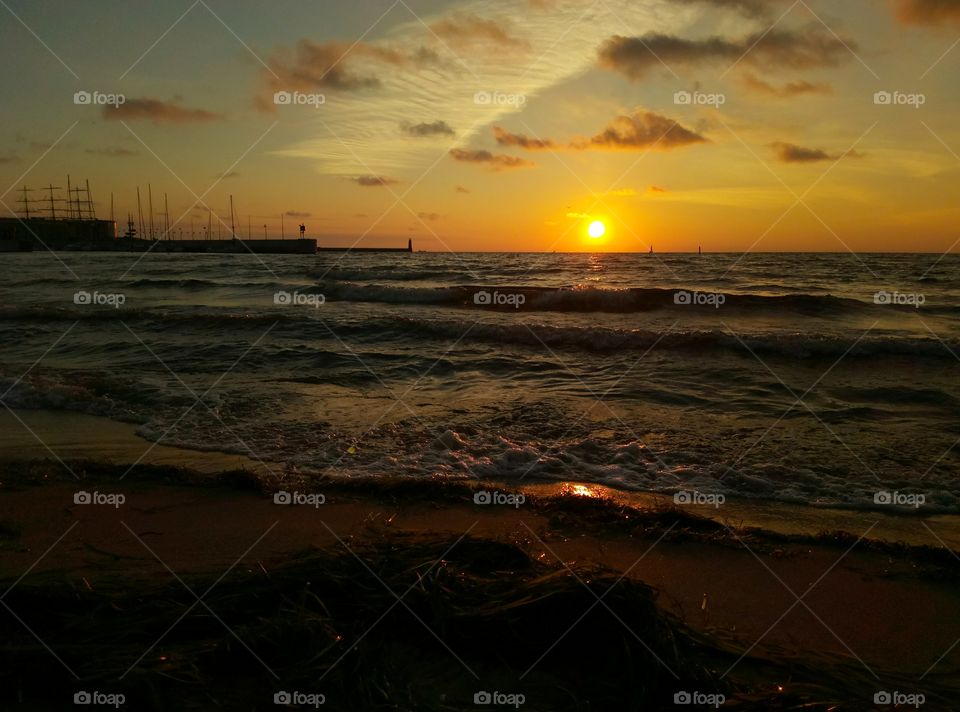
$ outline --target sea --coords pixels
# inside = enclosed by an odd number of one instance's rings
[[[235,453],[309,477],[399,477],[502,482],[506,486],[559,481],[671,496],[678,502],[749,501],[891,512],[957,514],[960,505],[960,254],[566,254],[325,252],[314,256],[40,252],[3,255],[0,270],[0,389],[5,407],[83,413],[135,424],[142,440],[186,449]]]

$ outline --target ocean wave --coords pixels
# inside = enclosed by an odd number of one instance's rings
[[[952,359],[951,350],[960,350],[960,343],[945,343],[935,338],[865,337],[853,346],[854,339],[834,335],[816,334],[777,333],[736,335],[720,330],[624,330],[601,327],[576,327],[545,325],[479,323],[461,320],[429,320],[402,318],[396,321],[408,329],[448,340],[463,337],[465,341],[476,340],[508,345],[525,346],[542,349],[544,344],[552,348],[576,348],[599,352],[644,351],[655,346],[659,350],[682,350],[696,352],[715,350],[729,350],[745,353],[748,348],[756,353],[798,358],[836,358],[845,354],[849,357],[901,356]]]
[[[338,301],[413,304],[459,307],[478,307],[488,310],[631,313],[667,309],[687,310],[694,309],[716,311],[718,303],[724,310],[739,309],[778,311],[793,311],[810,314],[832,314],[874,308],[872,303],[838,296],[800,293],[795,294],[773,295],[714,292],[702,292],[694,289],[640,288],[603,288],[580,286],[562,288],[515,286],[467,286],[411,287],[345,282],[331,282],[320,285],[328,299]]]

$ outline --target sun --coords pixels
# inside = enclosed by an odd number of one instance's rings
[[[603,222],[599,221],[594,221],[589,225],[588,230],[588,235],[592,238],[600,238],[605,234],[606,228]]]

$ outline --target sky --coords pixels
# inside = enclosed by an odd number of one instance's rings
[[[960,53],[960,0],[353,0],[349,2],[194,0],[150,4],[95,1],[65,4],[6,0],[0,3],[0,32],[8,67],[0,77],[0,213],[20,213],[23,185],[41,211],[46,187],[89,181],[98,217],[115,216],[123,229],[128,213],[137,218],[137,186],[145,213],[149,184],[158,230],[167,202],[173,235],[229,234],[232,194],[238,233],[290,237],[300,223],[324,245],[398,246],[413,238],[416,249],[468,251],[881,251],[958,251],[960,206],[960,94],[956,82]],[[590,238],[589,225],[600,222],[603,236]]]

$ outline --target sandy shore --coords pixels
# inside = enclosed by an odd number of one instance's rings
[[[282,463],[256,460],[239,454],[197,451],[155,444],[138,437],[135,424],[118,422],[102,417],[52,410],[0,410],[0,462],[36,459],[88,459],[105,462],[183,467],[203,473],[214,473],[239,467],[264,476],[276,476],[284,470]],[[728,498],[721,510],[708,507],[694,508],[697,514],[736,526],[753,527],[784,534],[814,534],[825,531],[843,531],[859,535],[869,530],[871,538],[920,546],[944,546],[960,551],[960,516],[947,514],[927,515],[921,520],[915,516],[829,507],[800,506],[784,502]],[[671,505],[671,498],[663,495],[625,492],[592,485],[593,490],[627,505],[642,508]],[[556,492],[558,484],[521,484],[523,492],[534,495],[549,495]]]
[[[111,625],[111,609],[131,615],[173,595],[182,582],[197,582],[198,590],[226,589],[221,607],[271,594],[289,600],[275,582],[302,588],[305,574],[295,567],[322,556],[321,572],[363,560],[368,551],[387,552],[378,564],[365,565],[318,598],[324,612],[341,592],[365,614],[375,615],[383,568],[397,564],[400,578],[418,588],[425,565],[407,567],[403,558],[420,550],[410,542],[428,541],[431,556],[464,568],[455,580],[470,580],[479,561],[494,567],[495,577],[478,579],[481,591],[495,581],[521,598],[503,610],[519,610],[551,596],[590,595],[537,625],[544,649],[578,621],[578,610],[592,608],[590,585],[606,579],[624,590],[626,611],[643,605],[638,591],[654,590],[657,611],[713,651],[692,653],[715,687],[738,699],[741,709],[794,709],[870,709],[871,690],[921,691],[933,699],[953,693],[960,664],[960,558],[934,540],[922,546],[884,541],[876,531],[893,531],[904,517],[851,532],[815,535],[798,526],[760,528],[764,513],[748,518],[708,519],[665,505],[662,498],[632,496],[574,484],[533,485],[510,493],[495,484],[327,480],[307,486],[238,457],[155,447],[144,458],[131,426],[113,424],[111,462],[86,460],[82,434],[73,434],[78,446],[55,442],[61,462],[17,460],[18,446],[3,450],[8,459],[0,465],[0,580],[12,614],[1,627],[8,641],[6,687],[20,690],[21,709],[58,709],[57,702],[30,700],[29,678],[39,659],[54,667],[42,674],[63,676],[54,659],[84,656],[62,641],[46,644],[48,613],[75,621],[101,620],[94,632],[75,634],[98,640]],[[594,709],[590,692],[573,685],[575,703],[566,708],[544,698],[524,709]],[[161,662],[172,658],[164,643],[145,663],[139,684],[150,686]],[[130,681],[109,663],[92,675],[104,689]],[[443,586],[425,610],[460,604],[463,595]],[[645,644],[638,636],[617,642],[599,632],[576,647]],[[156,709],[204,709],[187,687],[170,707],[159,703]],[[460,679],[451,669],[449,695],[466,695],[474,681]],[[38,415],[31,424],[54,439],[57,418]],[[331,638],[329,654],[364,639],[338,633]],[[521,593],[546,581],[565,588],[545,594]],[[511,501],[478,503],[477,492],[495,492]],[[669,679],[651,687],[650,700],[669,693]],[[543,570],[527,580],[515,558]],[[299,493],[307,502],[286,504],[277,492]],[[228,625],[245,629],[254,623],[236,612]],[[207,683],[229,695],[231,683],[217,676]],[[783,686],[799,695],[774,708]],[[192,656],[212,644],[188,638]],[[813,671],[833,669],[833,689]],[[80,619],[67,616],[76,605],[92,606]],[[462,709],[442,701],[422,709]],[[90,671],[65,685],[89,684]],[[505,547],[488,560],[483,547]],[[514,663],[497,674],[519,674]],[[472,553],[455,556],[469,541]]]
[[[331,489],[322,506],[275,504],[272,497],[248,491],[138,483],[117,487],[104,482],[96,490],[102,493],[124,493],[122,506],[74,504],[75,483],[56,483],[5,493],[0,498],[0,517],[22,527],[15,545],[5,547],[0,577],[11,580],[32,567],[31,573],[59,572],[77,584],[96,588],[101,580],[122,577],[167,580],[172,576],[167,567],[181,575],[224,571],[235,563],[251,571],[270,570],[288,557],[309,548],[333,548],[395,533],[424,532],[456,536],[469,532],[473,536],[524,543],[534,558],[571,565],[600,564],[657,587],[663,594],[662,604],[696,628],[728,630],[748,646],[761,637],[768,644],[859,656],[867,664],[921,674],[960,637],[960,592],[955,581],[940,581],[920,563],[860,545],[798,543],[770,540],[732,530],[719,541],[661,539],[658,528],[645,537],[611,525],[601,533],[577,533],[578,525],[556,526],[561,518],[531,506],[480,506],[469,502],[409,502]],[[803,606],[792,604],[812,586]],[[37,563],[37,558],[56,541],[57,545]]]

